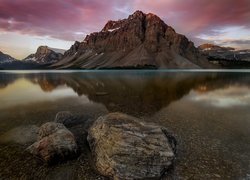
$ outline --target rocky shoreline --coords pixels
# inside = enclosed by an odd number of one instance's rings
[[[32,128],[36,133],[31,134],[37,138],[27,136],[27,141],[36,141],[25,150],[32,154],[38,161],[42,162],[47,166],[51,166],[55,167],[59,164],[68,162],[79,157],[82,153],[86,153],[86,148],[90,148],[90,158],[93,170],[102,176],[112,179],[136,179],[159,178],[164,175],[168,174],[169,169],[173,166],[176,154],[176,139],[170,134],[166,128],[158,126],[154,124],[142,122],[140,119],[121,113],[111,113],[101,116],[96,120],[87,120],[80,116],[75,115],[67,111],[57,113],[54,122],[48,122],[37,128]]]

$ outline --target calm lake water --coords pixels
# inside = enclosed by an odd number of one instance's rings
[[[27,139],[31,128],[53,120],[58,111],[70,111],[76,114],[87,115],[91,120],[109,112],[121,112],[138,117],[148,122],[152,122],[166,127],[174,134],[178,141],[178,152],[175,167],[171,173],[170,179],[250,179],[250,72],[212,72],[168,71],[55,71],[48,72],[25,71],[14,71],[10,72],[0,72],[0,179],[103,179],[91,168],[91,159],[87,147],[78,159],[50,167],[46,166],[24,151],[30,145]]]

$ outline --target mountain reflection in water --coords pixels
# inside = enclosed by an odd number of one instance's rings
[[[195,93],[191,93],[193,100],[204,102],[211,100],[213,105],[223,106],[223,103],[228,103],[228,105],[234,105],[233,101],[241,101],[241,97],[243,98],[248,97],[247,102],[249,102],[250,93],[248,93],[250,79],[250,75],[246,73],[190,73],[175,73],[139,72],[120,73],[116,72],[106,72],[90,73],[44,73],[22,74],[10,74],[0,73],[0,88],[3,89],[16,83],[21,79],[27,80],[35,85],[39,85],[42,91],[47,93],[60,92],[62,96],[73,95],[70,91],[65,89],[70,88],[79,96],[86,96],[90,101],[104,104],[109,111],[118,111],[128,113],[132,115],[145,114],[152,114],[167,106],[172,102],[176,101],[187,95],[191,92],[197,92]],[[245,92],[239,91],[242,87]],[[224,102],[220,101],[220,98],[225,100]],[[230,94],[228,91],[230,88]]]

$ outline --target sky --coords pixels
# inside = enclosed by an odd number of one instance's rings
[[[32,0],[0,0],[0,51],[11,55],[16,58],[21,59],[36,51],[37,47],[41,45],[47,45],[54,48],[69,49],[72,44],[76,41],[83,41],[86,35],[92,32],[97,32],[101,30],[108,20],[115,20],[127,18],[131,14],[137,10],[140,10],[146,13],[154,13],[164,20],[166,24],[172,26],[177,32],[185,35],[197,45],[204,43],[213,43],[224,46],[232,46],[241,49],[250,48],[250,0],[125,0]]]

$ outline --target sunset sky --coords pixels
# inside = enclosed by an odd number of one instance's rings
[[[205,42],[210,42],[225,46],[231,46],[243,49],[250,48],[250,0],[125,0],[31,0],[0,0],[0,51],[11,55],[16,58],[21,59],[34,52],[39,45],[46,45],[56,48],[68,49],[76,40],[82,41],[87,34],[96,31],[100,31],[108,20],[116,20],[126,18],[130,14],[137,10],[141,10],[146,13],[150,12],[156,14],[166,22],[166,24],[171,25],[179,33],[184,34],[198,45]]]

